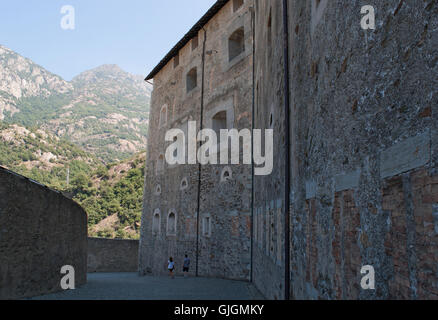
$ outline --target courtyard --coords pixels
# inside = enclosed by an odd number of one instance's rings
[[[178,277],[171,279],[167,277],[153,277],[151,276],[139,277],[137,273],[88,273],[87,284],[75,289],[32,298],[29,300],[262,300],[264,298],[253,285],[247,282],[208,278]]]

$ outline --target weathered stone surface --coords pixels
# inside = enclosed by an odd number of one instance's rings
[[[315,181],[306,181],[305,189],[306,195],[306,199],[308,200],[314,198],[316,195],[317,189],[317,185]]]
[[[194,49],[191,41],[180,50],[178,67],[172,59],[154,78],[154,89],[152,97],[148,143],[147,166],[139,257],[139,274],[163,274],[167,272],[167,262],[170,255],[175,259],[177,272],[181,272],[185,253],[191,260],[190,273],[194,275],[197,261],[200,276],[245,280],[250,280],[251,254],[251,165],[203,165],[200,174],[198,165],[159,165],[160,155],[164,156],[169,143],[165,142],[165,132],[172,128],[180,128],[186,133],[188,121],[197,121],[197,133],[200,129],[201,113],[201,100],[203,104],[203,128],[213,128],[212,118],[220,112],[226,113],[226,124],[229,129],[251,129],[252,113],[252,15],[249,8],[254,2],[249,0],[234,13],[232,0],[222,8],[198,33],[198,46]],[[243,51],[230,61],[228,39],[243,27]],[[196,67],[197,85],[191,92],[187,91],[187,74]],[[176,232],[168,232],[174,225],[171,214],[175,214]],[[223,171],[231,170],[229,179],[224,179]],[[203,74],[203,52],[205,38],[205,69]],[[200,199],[199,217],[197,213],[198,194]],[[158,225],[154,232],[154,214]],[[204,84],[204,95],[202,96],[202,80]],[[162,192],[156,192],[159,185]],[[184,180],[185,186],[181,187]]]
[[[430,152],[431,140],[430,131],[426,131],[426,132],[410,138],[396,144],[381,153],[380,158],[380,170],[381,178],[386,178],[426,165],[430,160]]]
[[[270,232],[270,202],[284,192],[284,176],[275,174],[284,170],[285,135],[289,133],[291,141],[291,239],[291,297],[297,299],[437,299],[436,240],[436,208],[438,201],[437,175],[438,147],[437,131],[438,119],[437,104],[438,66],[437,62],[438,34],[438,1],[391,0],[371,3],[376,10],[376,30],[363,30],[360,25],[362,1],[311,1],[288,1],[290,66],[290,132],[286,133],[281,123],[275,124],[277,147],[274,174],[265,179],[255,178],[255,213],[264,219],[254,251],[254,283],[269,299],[283,296],[284,268],[275,273],[268,246],[271,237],[263,236]],[[283,60],[283,18],[282,1],[261,0],[255,3],[256,24],[255,67],[257,85],[255,127],[264,129],[274,104],[274,112],[281,114],[284,107],[283,89],[285,76]],[[376,272],[376,290],[362,290],[360,268],[368,264],[373,265]],[[277,184],[281,190],[272,191]]]
[[[63,276],[60,272],[62,267],[66,265],[74,266],[75,271],[75,285],[80,286],[86,282],[87,262],[87,217],[85,211],[76,203],[60,194],[30,180],[1,168],[0,169],[0,299],[12,299],[35,296],[62,290],[60,286],[60,281]]]
[[[139,240],[133,240],[109,239],[97,238],[88,238],[88,273],[101,272],[137,272],[138,268],[138,248]]]
[[[359,170],[358,170],[347,173],[335,176],[335,191],[338,192],[340,191],[353,189],[357,188],[359,184],[360,172]]]
[[[153,97],[152,120],[140,256],[141,273],[164,271],[167,255],[176,255],[181,262],[183,253],[195,256],[196,232],[201,230],[202,218],[208,215],[214,220],[211,237],[200,236],[200,267],[204,275],[228,277],[245,274],[244,264],[249,263],[253,282],[270,300],[285,297],[285,243],[290,242],[290,298],[299,299],[437,299],[436,245],[438,130],[438,62],[438,1],[392,0],[375,2],[376,30],[363,30],[360,25],[362,1],[322,0],[288,1],[289,75],[285,71],[284,56],[283,1],[258,0],[253,2],[255,18],[255,55],[245,63],[234,65],[224,61],[223,33],[227,34],[232,23],[225,17],[231,10],[231,1],[208,25],[206,68],[206,112],[227,104],[234,89],[235,124],[239,128],[251,125],[249,117],[254,116],[254,129],[274,129],[274,169],[270,176],[253,176],[253,206],[251,210],[251,188],[245,188],[251,181],[251,174],[242,167],[233,168],[233,179],[228,185],[218,184],[222,167],[204,169],[201,176],[201,217],[196,217],[196,191],[181,193],[178,188],[180,179],[187,175],[190,188],[197,186],[197,166],[173,168],[161,176],[156,175],[154,167],[159,154],[164,152],[163,131],[158,125],[161,105],[171,106],[176,124],[181,125],[189,119],[199,120],[200,94],[198,89],[189,94],[184,93],[184,77],[192,67],[199,64],[199,55],[186,47],[181,52],[181,67],[174,70],[170,62],[157,76]],[[178,211],[178,236],[165,236],[165,216],[161,220],[160,232],[152,236],[152,215],[158,207],[166,217],[170,209]],[[376,273],[376,290],[362,290],[360,268],[372,264]],[[290,129],[285,129],[285,77],[289,77]],[[290,211],[290,238],[285,240],[285,214]],[[290,138],[290,164],[286,163],[286,136]],[[152,191],[158,183],[165,188],[158,198]],[[287,164],[291,173],[290,187],[284,184]],[[251,97],[254,101],[253,114],[248,113]],[[290,208],[285,207],[286,196],[291,200]]]

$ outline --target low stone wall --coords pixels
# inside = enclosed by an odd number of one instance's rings
[[[16,299],[41,295],[62,290],[59,283],[65,274],[61,274],[61,268],[66,265],[74,266],[75,271],[75,287],[86,283],[87,243],[87,217],[85,211],[77,204],[61,194],[24,177],[18,175],[0,167],[0,299]]]
[[[138,268],[138,254],[139,240],[134,240],[104,239],[104,238],[88,238],[88,272],[137,272]]]

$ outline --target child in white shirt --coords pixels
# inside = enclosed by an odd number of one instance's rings
[[[168,263],[169,276],[173,279],[174,277],[174,272],[173,274],[175,267],[175,262],[174,262],[172,257],[170,257]]]

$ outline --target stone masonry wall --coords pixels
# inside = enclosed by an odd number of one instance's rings
[[[184,128],[189,119],[199,121],[201,94],[199,86],[188,95],[185,91],[185,75],[196,65],[200,80],[201,44],[193,52],[189,44],[180,51],[180,65],[175,68],[172,61],[161,70],[154,80],[148,161],[140,251],[140,273],[165,272],[168,255],[176,257],[178,269],[185,252],[194,260],[198,234],[200,275],[246,279],[251,275],[253,281],[268,299],[283,299],[285,291],[285,241],[290,241],[290,296],[294,299],[437,299],[438,175],[438,118],[437,111],[438,59],[438,0],[345,1],[341,0],[288,1],[289,75],[285,74],[283,43],[283,1],[261,0],[255,2],[247,1],[241,11],[232,14],[232,0],[205,26],[207,32],[204,101],[206,127],[210,126],[209,117],[219,110],[227,111],[235,128],[251,126],[251,99],[254,99],[254,128],[274,128],[274,170],[270,176],[254,177],[253,204],[251,209],[250,169],[244,166],[232,167],[233,179],[221,184],[222,166],[202,167],[200,218],[196,216],[198,166],[165,167],[164,173],[157,174],[157,158],[165,151],[164,134],[169,127]],[[246,51],[251,47],[251,5],[255,12],[255,55],[245,52],[236,64],[227,63],[223,42],[237,26],[245,26]],[[285,136],[290,137],[290,239],[284,239],[285,200],[286,188],[284,181],[285,167]],[[367,264],[375,268],[376,290],[365,290],[360,287],[361,268]],[[376,13],[376,30],[361,29],[361,7],[372,4]],[[290,127],[288,133],[284,127],[285,76],[290,80]],[[177,231],[175,235],[167,234],[167,215],[177,211]],[[158,126],[162,105],[168,105],[170,120],[163,126]],[[203,235],[202,223],[207,216],[213,221],[210,235]],[[154,212],[161,214],[159,232],[152,233]],[[205,35],[202,30],[198,35],[200,44]],[[184,177],[188,187],[181,188]]]
[[[87,217],[85,211],[76,203],[60,194],[21,176],[0,168],[0,299],[13,299],[36,296],[62,290],[60,286],[61,277],[65,276],[59,272],[64,265],[74,266],[76,287],[85,284],[87,268]]]
[[[200,275],[231,279],[250,280],[251,260],[251,166],[242,164],[238,165],[229,165],[207,165],[202,167],[201,186],[199,265]],[[204,127],[211,128],[211,117],[220,110],[226,110],[229,123],[228,129],[251,129],[252,124],[252,54],[253,48],[252,33],[252,15],[249,7],[253,5],[253,1],[247,0],[237,12],[233,12],[233,1],[229,2],[207,25],[207,36],[206,50],[214,53],[206,56],[205,72],[206,76],[205,83],[206,90],[204,100]],[[244,27],[244,36],[245,50],[240,56],[229,62],[227,38],[239,27]],[[203,221],[207,215],[211,220],[211,231],[208,236],[203,233]],[[227,166],[230,170],[230,179],[223,181],[220,176]]]
[[[254,127],[258,129],[274,129],[274,165],[272,174],[267,176],[254,176],[254,217],[253,270],[253,281],[266,297],[273,299],[284,299],[284,206],[285,184],[285,151],[284,102],[283,37],[282,12],[281,1],[257,1],[255,5],[256,15],[256,25],[255,36],[256,40],[255,63],[255,105],[254,116],[255,120]]]
[[[212,128],[212,117],[223,110],[227,115],[227,124],[230,129],[251,129],[252,84],[252,22],[249,7],[253,1],[246,1],[242,7],[234,13],[232,0],[222,8],[204,27],[198,34],[198,46],[194,47],[191,41],[179,51],[179,63],[176,67],[173,59],[154,77],[154,90],[152,95],[147,166],[139,257],[139,274],[159,274],[167,272],[167,261],[170,255],[175,259],[177,271],[181,273],[184,254],[188,255],[192,262],[190,273],[195,274],[197,256],[200,276],[205,276],[249,280],[250,273],[251,205],[251,167],[247,165],[230,165],[232,178],[224,181],[221,177],[226,165],[202,165],[199,218],[197,214],[199,176],[199,165],[160,165],[160,155],[164,156],[167,147],[170,143],[165,142],[166,131],[172,128],[179,128],[187,134],[187,121],[197,121],[196,135],[200,128],[201,106],[201,99],[204,105],[204,116],[203,127]],[[232,33],[243,26],[245,51],[230,62],[228,55],[228,39]],[[197,86],[188,93],[186,77],[192,68],[196,68],[197,78]],[[201,96],[202,64],[204,38],[205,48],[204,96]],[[169,214],[176,214],[176,232],[169,232]],[[157,218],[159,229],[153,230],[155,214]],[[206,232],[205,223],[210,225],[210,232]],[[196,253],[197,243],[199,247],[198,257]]]
[[[99,272],[137,272],[138,268],[138,248],[139,240],[133,240],[109,239],[97,238],[88,238],[88,273]]]
[[[438,84],[438,4],[436,0],[340,1],[289,1],[289,21],[291,128],[291,297],[297,299],[437,299],[438,179],[437,161],[438,157],[438,97],[436,88]],[[271,66],[265,64],[270,47],[265,45],[266,35],[261,30],[256,37],[256,73],[270,80],[262,81],[261,94],[264,101],[275,101],[276,92],[268,81],[275,82],[285,69],[281,63]],[[260,269],[255,274],[255,284],[271,299],[283,294],[274,277],[262,275],[271,274],[272,266],[266,262],[267,258],[256,254],[253,262]],[[279,25],[281,1],[261,0],[256,7],[257,26],[263,31],[272,7],[272,26]],[[364,5],[373,5],[376,11],[376,30],[362,30],[360,9]],[[372,265],[376,273],[376,290],[362,290],[360,269],[365,265]],[[274,199],[269,193],[267,184],[256,183],[255,193],[263,196],[258,201],[268,204]],[[260,112],[268,115],[272,107],[265,102]],[[271,209],[261,207],[265,222]],[[272,38],[281,37],[282,29],[277,27]],[[284,107],[279,100],[273,104],[279,110]],[[265,235],[269,231],[265,223],[260,232]],[[274,177],[273,184],[282,182],[282,177]],[[275,133],[281,136],[285,133],[280,126]],[[262,236],[262,249],[269,239]]]

